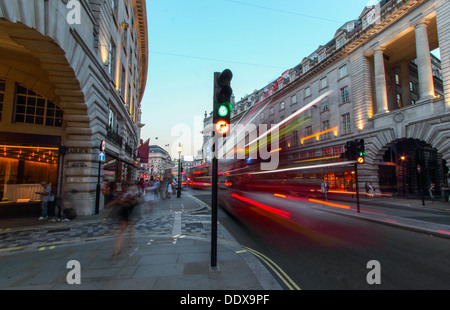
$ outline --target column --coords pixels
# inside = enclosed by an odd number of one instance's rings
[[[415,26],[416,46],[417,62],[419,82],[420,101],[427,100],[431,99],[435,97],[434,92],[434,88],[432,72],[431,60],[427,30],[427,25],[425,22],[421,22]]]
[[[402,107],[406,106],[411,105],[411,93],[410,88],[409,67],[409,63],[406,61],[402,61],[400,65],[400,81],[402,101]]]
[[[436,4],[436,18],[438,37],[440,51],[441,61],[441,69],[444,89],[445,111],[450,113],[450,20],[448,17],[450,13],[450,1],[442,1]],[[447,166],[450,166],[450,161],[447,159]]]
[[[374,58],[375,80],[376,99],[377,107],[377,113],[383,113],[388,112],[388,108],[387,91],[385,73],[384,58],[383,49],[378,47],[374,52]]]

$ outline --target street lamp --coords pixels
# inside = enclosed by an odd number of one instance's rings
[[[177,198],[180,198],[181,194],[181,162],[180,155],[181,157],[182,147],[180,142],[179,145],[177,148],[178,154],[179,154],[178,167],[178,179],[177,194]]]

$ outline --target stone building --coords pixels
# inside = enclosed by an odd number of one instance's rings
[[[444,181],[450,165],[450,25],[450,2],[443,0],[382,0],[376,5],[365,7],[358,18],[346,23],[336,31],[334,37],[305,58],[295,67],[282,74],[280,78],[236,102],[231,121],[236,124],[246,121],[255,124],[281,124],[293,114],[300,113],[284,132],[280,147],[291,161],[328,162],[325,157],[337,161],[346,142],[357,138],[365,140],[366,154],[366,163],[358,166],[360,188],[364,188],[364,182],[371,182],[380,194],[417,194],[431,183],[439,184]],[[349,167],[332,173],[321,171],[335,189],[344,189],[355,184]],[[440,56],[436,57],[429,51],[440,51]]]
[[[66,190],[77,189],[76,206],[78,214],[87,215],[96,212],[96,190],[100,166],[102,173],[99,178],[101,184],[105,170],[114,175],[117,180],[134,179],[136,150],[140,137],[140,105],[146,85],[148,54],[146,0],[27,0],[0,0],[0,143],[2,147],[0,161],[0,189],[2,198],[11,203],[23,198],[31,204],[38,198],[34,193],[42,181],[51,182],[56,197],[60,197]],[[105,156],[99,156],[101,141],[105,141]],[[103,207],[103,194],[98,204]]]

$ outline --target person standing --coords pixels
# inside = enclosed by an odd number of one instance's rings
[[[328,186],[327,182],[324,180],[321,185],[321,189],[322,197],[323,198],[326,200],[328,200],[327,198]]]
[[[49,184],[45,181],[44,180],[41,184],[41,185],[43,188],[44,189],[40,192],[36,192],[36,194],[40,194],[41,206],[41,217],[39,217],[39,220],[47,219],[48,217],[48,203],[50,198],[51,192],[51,185]]]

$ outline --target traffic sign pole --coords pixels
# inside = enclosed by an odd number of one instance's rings
[[[99,214],[100,196],[100,183],[101,165],[102,162],[101,157],[101,153],[103,153],[105,152],[106,144],[105,140],[102,140],[100,146],[99,158],[98,171],[98,179],[96,189],[96,199],[95,210],[95,214]]]

